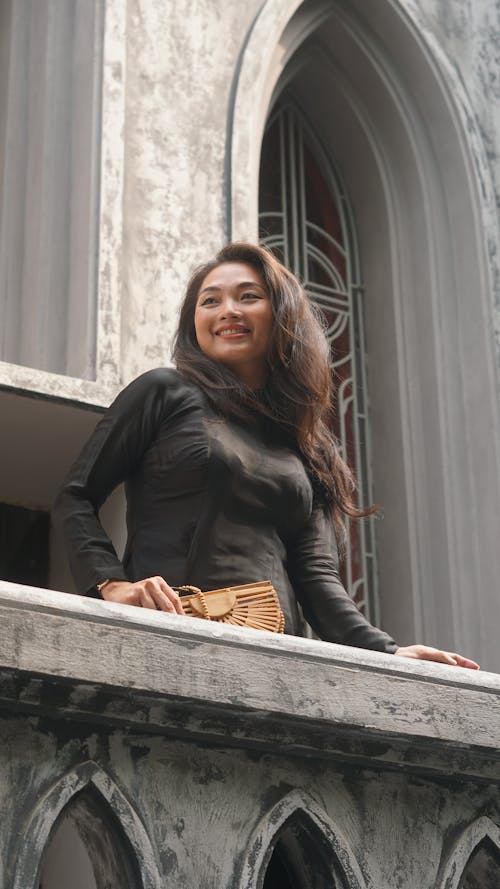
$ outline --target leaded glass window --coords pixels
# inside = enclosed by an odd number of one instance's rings
[[[337,389],[335,429],[342,455],[354,470],[358,483],[358,504],[372,503],[363,318],[364,293],[351,210],[339,177],[298,107],[288,99],[278,103],[269,119],[262,146],[260,181],[260,238],[262,243],[271,248],[302,281],[308,294],[321,308],[325,315],[332,352],[332,369]],[[343,579],[350,594],[367,617],[374,622],[378,621],[377,582],[373,520],[348,521],[348,540],[346,556],[342,567]]]

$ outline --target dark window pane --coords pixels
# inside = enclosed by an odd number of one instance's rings
[[[41,510],[33,510],[0,502],[0,577],[7,581],[41,587],[47,587],[49,567],[49,513]]]
[[[498,849],[489,839],[485,839],[476,847],[467,864],[463,875],[459,885],[459,889],[497,889],[500,885],[500,854]]]

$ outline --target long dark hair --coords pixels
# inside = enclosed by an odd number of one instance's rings
[[[226,245],[212,260],[197,268],[190,279],[180,313],[179,324],[173,348],[173,358],[180,373],[200,386],[220,413],[251,422],[255,421],[256,412],[272,417],[291,437],[304,459],[315,484],[330,504],[335,524],[337,539],[341,547],[345,539],[344,516],[357,517],[370,515],[376,508],[359,509],[355,502],[355,483],[352,473],[340,454],[332,429],[334,389],[330,366],[330,350],[320,313],[308,298],[297,278],[267,249],[253,244],[240,242]],[[227,261],[250,264],[261,274],[270,295],[274,321],[271,350],[268,359],[270,373],[264,391],[257,394],[244,385],[225,365],[211,359],[201,351],[195,334],[194,315],[200,289],[205,278],[213,270]]]

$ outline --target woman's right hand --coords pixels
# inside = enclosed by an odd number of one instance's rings
[[[101,590],[103,600],[168,612],[174,614],[183,614],[184,612],[179,594],[160,576],[156,576],[135,582],[116,580],[111,580],[106,583]]]

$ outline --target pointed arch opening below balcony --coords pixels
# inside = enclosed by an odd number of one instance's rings
[[[127,798],[111,778],[93,762],[86,762],[67,773],[42,796],[32,813],[19,845],[12,889],[65,889],[69,878],[74,889],[106,889],[110,886],[118,886],[122,889],[158,889],[162,886],[154,852],[143,823]]]
[[[436,886],[440,889],[496,889],[500,884],[500,829],[488,816],[481,816],[468,825],[457,838],[451,850],[442,866]]]
[[[343,832],[308,794],[295,789],[281,799],[264,817],[255,828],[245,851],[243,864],[237,886],[241,889],[308,889],[313,885],[318,889],[366,889],[361,870],[348,839]]]

